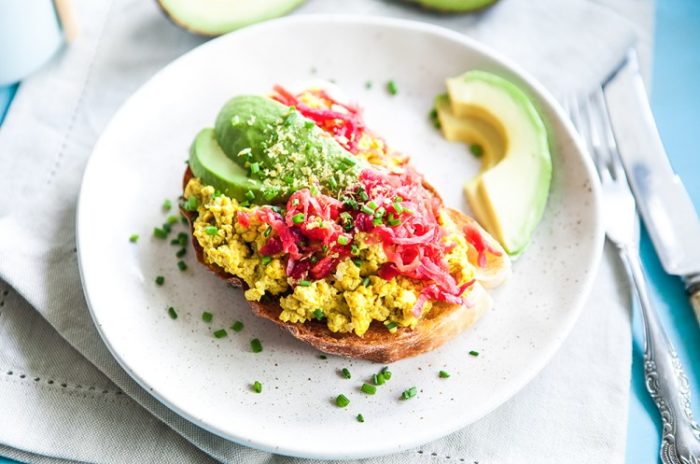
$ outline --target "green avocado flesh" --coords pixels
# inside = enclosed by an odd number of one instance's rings
[[[226,33],[251,24],[281,16],[288,13],[295,8],[302,4],[305,0],[158,0],[158,4],[171,20],[178,25],[190,31],[200,35],[213,36]]]
[[[517,256],[524,251],[543,215],[548,198],[552,174],[552,164],[546,127],[534,104],[522,90],[504,78],[490,73],[475,70],[447,80],[448,99],[438,97],[436,106],[443,133],[447,139],[479,144],[483,147],[482,168],[479,175],[465,184],[465,194],[478,220],[503,246],[511,256]]]
[[[424,8],[447,12],[466,12],[480,9],[495,3],[496,0],[418,0],[418,3]]]
[[[194,175],[201,178],[203,182],[238,200],[261,204],[282,202],[299,189],[316,187],[325,193],[333,195],[356,183],[358,172],[366,163],[345,150],[329,135],[294,109],[262,96],[238,96],[227,102],[219,112],[214,129],[205,129],[199,133],[193,144],[190,157],[190,166]]]

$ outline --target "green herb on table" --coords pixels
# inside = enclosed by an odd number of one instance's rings
[[[351,375],[350,371],[347,368],[343,368],[341,372],[342,373],[342,377],[346,379],[351,379]]]
[[[471,350],[473,351],[469,351],[469,355],[475,357],[479,356],[479,352],[475,351]]]
[[[169,225],[173,225],[178,222],[178,217],[174,215],[169,215],[166,221]]]
[[[356,417],[356,420],[361,423],[364,423],[365,421],[365,420],[362,414],[358,414]]]
[[[386,88],[389,94],[393,96],[397,95],[398,91],[397,85],[396,84],[394,80],[389,80],[386,85]]]
[[[385,379],[383,374],[381,372],[377,374],[374,374],[373,377],[373,383],[378,386],[381,385],[383,385],[385,383]]]
[[[213,336],[218,339],[219,339],[223,338],[227,336],[227,331],[224,329],[219,329],[213,333]]]
[[[176,257],[179,258],[181,258],[185,256],[186,252],[186,248],[182,248],[176,253]]]
[[[376,392],[376,386],[369,384],[365,383],[361,386],[360,390],[364,393],[370,395],[374,395]]]
[[[168,232],[165,230],[161,228],[156,228],[158,227],[154,228],[153,233],[154,237],[161,239],[166,239],[168,235]]]
[[[167,199],[165,199],[163,203],[162,208],[165,211],[170,211],[172,207],[172,203],[171,200]]]
[[[212,322],[213,318],[213,314],[211,312],[205,311],[203,311],[201,316],[202,320],[207,323],[208,323]]]
[[[262,391],[262,383],[256,380],[253,384],[252,387],[254,392],[257,393],[261,393]]]
[[[263,348],[261,343],[259,339],[255,338],[256,339],[252,339],[250,343],[251,349],[253,353],[259,353],[263,351]]]
[[[162,276],[157,276],[155,279],[155,281],[156,285],[161,286],[164,284],[165,280],[166,279]]]
[[[429,113],[429,118],[432,124],[436,129],[440,129],[441,125],[439,120],[438,115],[436,108],[433,108]]]
[[[417,388],[414,386],[406,390],[402,393],[401,397],[403,400],[407,400],[416,396],[417,394]]]
[[[440,370],[438,375],[439,375],[440,378],[449,378],[450,376],[450,375],[447,371],[441,370]]]
[[[392,376],[392,372],[390,371],[389,370],[388,366],[384,366],[386,367],[383,367],[381,371],[380,371],[385,380],[386,381],[390,380]]]
[[[132,243],[136,243],[138,241],[139,237],[139,235],[137,234],[133,234],[129,237],[129,241]]]
[[[173,307],[169,307],[167,311],[171,319],[177,319],[178,316],[177,313]]]
[[[472,144],[468,146],[470,151],[475,157],[479,158],[483,156],[483,148],[481,145],[477,144]]]
[[[244,328],[244,324],[240,321],[236,321],[232,324],[231,329],[235,332],[239,332]]]
[[[187,269],[187,265],[184,261],[180,260],[181,261],[178,261],[177,265],[180,271],[184,271]]]

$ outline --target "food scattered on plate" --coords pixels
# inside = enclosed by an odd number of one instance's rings
[[[224,103],[213,128],[204,128],[195,136],[184,178],[181,209],[190,222],[197,259],[230,284],[241,287],[255,314],[286,328],[292,335],[327,353],[388,363],[434,349],[474,324],[493,304],[485,288],[499,285],[510,275],[510,260],[502,246],[473,219],[444,205],[437,191],[413,168],[407,156],[392,149],[380,136],[365,126],[359,107],[346,103],[334,86],[315,84],[295,93],[277,85],[270,95],[239,95]]]
[[[465,184],[464,189],[468,202],[481,225],[497,239],[511,257],[519,256],[526,248],[543,215],[549,194],[552,172],[552,164],[546,127],[534,104],[520,88],[502,77],[482,71],[473,70],[447,80],[447,94],[436,96],[435,106],[437,118],[443,135],[447,140],[464,142],[470,145],[473,153],[482,159],[480,174]]]

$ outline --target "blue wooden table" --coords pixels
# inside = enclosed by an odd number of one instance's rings
[[[658,0],[657,4],[652,103],[661,135],[674,168],[683,180],[698,210],[700,210],[700,154],[698,136],[700,125],[700,28],[700,2],[696,0]],[[664,273],[647,235],[643,232],[641,251],[644,264],[651,281],[653,299],[659,309],[660,315],[688,371],[697,419],[700,415],[700,330],[689,306],[680,280]],[[656,409],[645,391],[642,369],[642,338],[640,322],[635,316],[632,375],[626,461],[629,464],[657,463],[660,438],[660,423]],[[18,87],[0,88],[0,125]],[[0,457],[0,464],[14,464],[15,462]]]

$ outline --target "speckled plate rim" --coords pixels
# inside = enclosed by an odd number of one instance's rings
[[[141,387],[174,412],[201,428],[224,438],[246,446],[273,453],[312,459],[357,459],[380,456],[419,446],[450,434],[486,416],[515,395],[545,367],[559,349],[571,331],[593,286],[602,255],[604,240],[600,208],[600,185],[592,162],[580,138],[560,105],[539,82],[513,62],[475,40],[461,34],[442,27],[411,20],[377,17],[373,18],[367,17],[332,15],[299,15],[269,21],[248,27],[212,40],[199,46],[170,63],[153,76],[126,100],[114,116],[113,121],[132,100],[147,91],[150,83],[177,63],[201,49],[217,46],[221,42],[234,40],[244,35],[272,31],[281,25],[292,23],[313,25],[333,23],[340,27],[344,25],[364,25],[383,26],[430,34],[452,41],[486,56],[498,65],[506,69],[530,87],[532,95],[549,106],[571,140],[576,152],[585,167],[587,176],[591,181],[594,240],[592,248],[595,252],[590,255],[586,267],[591,270],[580,286],[580,290],[573,301],[557,341],[549,345],[549,349],[532,362],[528,374],[521,377],[499,395],[493,395],[478,413],[466,418],[459,416],[445,417],[441,428],[434,430],[422,429],[420,433],[406,438],[403,442],[371,447],[356,446],[352,451],[338,453],[333,450],[313,451],[303,445],[303,439],[299,446],[282,448],[276,445],[273,436],[266,440],[254,440],[244,434],[238,434],[212,426],[205,418],[194,416],[179,404],[170,401],[155,389],[124,360],[111,344],[102,327],[91,300],[89,289],[89,280],[85,271],[86,258],[81,251],[82,230],[85,224],[83,209],[85,180],[90,174],[96,157],[91,156],[85,169],[78,202],[76,220],[76,238],[80,276],[89,311],[97,330],[108,349],[118,363]],[[99,139],[92,153],[99,152]]]

